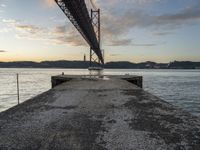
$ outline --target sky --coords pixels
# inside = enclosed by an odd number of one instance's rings
[[[94,0],[95,6],[101,9],[102,35],[102,48],[105,52],[105,58],[106,62],[111,61],[127,61],[136,62],[153,61],[157,62],[184,61],[200,61],[200,0]],[[53,0],[0,0],[0,61],[33,61],[56,60],[82,60],[85,53],[89,58],[89,47],[67,18]],[[88,8],[92,7],[88,0],[85,0]]]

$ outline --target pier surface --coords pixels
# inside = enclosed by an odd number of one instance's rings
[[[52,76],[51,80],[52,84],[52,87],[58,86],[59,85],[65,82],[66,82],[76,79],[94,78],[96,76],[84,75],[85,76],[81,75],[59,75],[57,76]],[[102,76],[102,78],[108,78],[117,79],[121,79],[129,82],[141,88],[143,87],[143,78],[142,76],[126,75],[108,75],[106,76]]]
[[[0,113],[0,149],[28,149],[32,150],[37,149],[46,150],[44,149],[88,150],[177,150],[184,149],[199,150],[200,146],[200,119],[180,109],[173,106],[146,92],[142,89],[124,80],[112,78],[104,80],[100,79],[73,79],[54,88],[24,103],[10,109],[4,112]]]

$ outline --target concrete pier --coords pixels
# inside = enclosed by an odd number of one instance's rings
[[[105,79],[97,79],[77,78],[56,86],[52,89],[40,95],[4,112],[0,113],[0,149],[35,149],[45,150],[49,149],[58,150],[66,149],[71,150],[182,150],[186,149],[191,150],[199,150],[200,146],[200,119],[150,94],[133,84],[124,80],[117,78]]]
[[[68,82],[75,79],[83,79],[92,78],[90,77],[95,78],[95,76],[83,75],[60,75],[56,76],[52,76],[51,80],[52,84],[52,88],[54,88],[54,87],[59,85],[65,82]],[[105,79],[107,78],[108,79],[112,78],[113,79],[121,79],[129,82],[141,88],[143,87],[143,78],[142,76],[126,75],[109,75],[101,77]]]

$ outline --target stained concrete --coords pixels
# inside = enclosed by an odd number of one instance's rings
[[[0,149],[27,149],[34,150],[38,149],[43,150],[51,149],[82,150],[180,150],[184,149],[199,150],[200,146],[200,119],[186,112],[179,108],[173,106],[146,92],[134,85],[126,81],[118,79],[101,80],[101,79],[75,79],[60,85],[47,92],[40,95],[24,103],[10,109],[0,114]]]

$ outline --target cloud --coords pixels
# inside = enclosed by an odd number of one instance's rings
[[[131,29],[135,27],[145,28],[148,27],[165,27],[169,25],[173,26],[187,24],[187,23],[200,20],[200,7],[193,7],[185,9],[184,9],[176,13],[171,13],[159,15],[152,15],[148,14],[143,11],[136,11],[132,9],[127,9],[125,12],[118,16],[114,14],[105,15],[104,18],[105,24],[105,28],[112,33],[119,34],[126,33]]]
[[[0,54],[1,53],[7,52],[4,50],[0,50]]]
[[[7,6],[5,4],[1,4],[0,6],[5,8]]]
[[[16,24],[15,27],[15,29],[20,31],[28,33],[34,35],[35,34],[39,34],[44,32],[44,29],[33,25],[20,25]]]
[[[65,25],[60,25],[62,26],[58,26],[53,29],[54,36],[55,35],[57,35],[64,36],[67,31],[67,26]]]
[[[189,7],[191,8],[187,8],[180,11],[176,13],[170,14],[166,14],[155,17],[156,25],[180,25],[178,26],[184,25],[188,23],[196,21],[200,21],[200,7]]]
[[[108,46],[122,46],[131,45],[132,43],[132,39],[116,39],[118,40],[114,40],[110,41],[110,45]]]
[[[163,36],[171,34],[173,34],[173,32],[166,31],[162,31],[160,32],[156,32],[152,34],[158,36]]]
[[[4,19],[3,22],[5,23],[16,32],[16,37],[19,39],[38,40],[43,40],[49,43],[54,44],[66,44],[76,46],[86,46],[86,43],[79,34],[78,31],[71,26],[69,28],[69,25],[67,24],[49,28],[45,27],[28,24],[16,20],[10,19]]]
[[[157,44],[133,44],[134,46],[138,46],[147,47],[157,46]]]
[[[177,29],[192,23],[200,23],[200,1],[195,4],[181,9],[177,9],[177,11],[172,13],[170,12],[166,12],[162,14],[154,14],[148,11],[147,7],[143,7],[139,9],[135,8],[133,4],[138,3],[143,5],[153,3],[160,3],[166,0],[122,0],[112,0],[105,4],[110,6],[105,6],[104,0],[100,1],[100,0],[96,2],[98,2],[98,6],[106,9],[103,12],[102,21],[103,35],[106,37],[103,39],[110,39],[105,41],[107,43],[111,43],[108,45],[118,46],[123,45],[132,44],[131,37],[129,39],[127,36],[131,31],[137,28],[149,30],[150,31],[157,30],[157,33],[154,35],[161,36],[166,35],[172,33]],[[119,7],[123,4],[123,8]],[[123,37],[127,37],[125,41]],[[146,46],[151,46],[147,44]]]
[[[114,57],[120,56],[120,54],[109,54],[109,56]]]
[[[104,0],[93,0],[94,3],[99,7],[103,9],[102,12],[102,29],[103,41],[104,45],[116,46],[120,46],[133,45],[132,41],[132,37],[128,37],[127,34],[128,34],[130,30],[134,29],[136,27],[145,27],[149,25],[152,26],[155,20],[156,16],[150,16],[146,14],[141,10],[137,11],[131,7],[134,4],[138,4],[142,5],[152,3],[159,2],[162,0],[108,0],[110,1]],[[56,38],[54,38],[56,43],[67,43],[67,42],[73,45],[85,45],[85,43],[81,38],[80,34],[79,33],[73,30],[77,30],[75,28],[71,28],[72,26],[68,29],[66,31],[66,27],[59,27],[59,26],[54,29],[53,33]],[[56,5],[55,4],[54,0],[44,0],[47,5],[50,6]],[[124,11],[120,11],[116,13],[118,6],[123,4],[124,5],[126,9]],[[90,0],[85,0],[89,10],[93,6],[90,4]],[[147,46],[149,46],[148,43]]]
[[[199,23],[200,19],[200,2],[198,2],[194,5],[180,9],[175,12],[164,12],[161,14],[148,12],[146,5],[157,3],[161,3],[168,0],[105,0],[94,0],[94,2],[98,7],[102,8],[102,32],[104,45],[115,46],[124,46],[128,45],[137,46],[156,46],[156,44],[146,43],[148,44],[137,44],[133,42],[133,37],[129,35],[131,31],[138,28],[147,30],[151,31],[153,35],[158,36],[162,36],[173,33],[175,29],[179,28],[185,25],[192,23]],[[78,46],[86,46],[86,43],[78,32],[71,24],[65,24],[59,25],[53,28],[49,28],[23,23],[19,21],[10,19],[3,19],[2,21],[7,24],[13,27],[16,32],[18,38],[23,38],[32,39],[37,40],[35,39],[45,40],[52,43],[61,44],[68,44]],[[51,7],[55,5],[54,0],[42,0],[46,5]],[[136,9],[136,6],[141,5],[143,6]],[[90,0],[86,0],[87,3]]]
[[[2,19],[2,22],[5,23],[9,24],[13,24],[17,23],[17,20],[13,19]]]
[[[55,1],[53,0],[43,0],[48,7],[52,7],[55,6]]]
[[[60,44],[69,44],[75,46],[87,46],[85,41],[82,38],[80,34],[79,36],[78,30],[77,32],[74,28],[70,27],[66,26],[68,25],[61,25],[63,26],[58,26],[50,30],[50,34],[52,38],[51,38],[55,43]]]
[[[131,5],[138,5],[136,6],[141,5],[143,5],[148,4],[162,2],[167,0],[108,0],[110,1],[104,0],[93,0],[94,2],[95,3],[96,3],[98,7],[101,7],[103,4],[103,6],[107,5],[108,7],[113,6],[121,5],[124,4],[122,5],[126,4],[130,6]]]
[[[6,33],[10,31],[10,29],[8,28],[2,28],[1,30],[0,28],[0,33]]]

